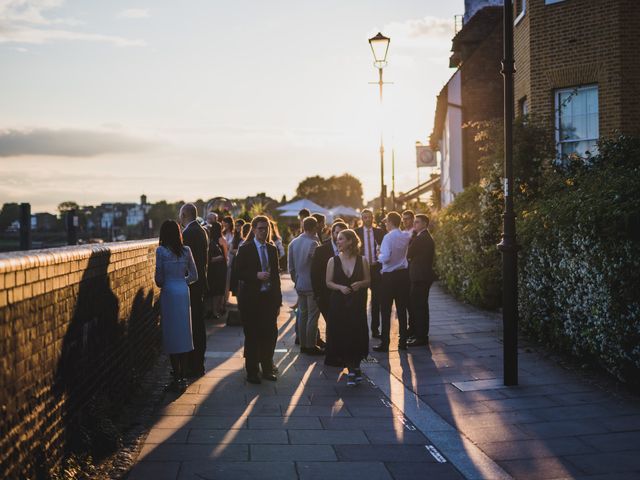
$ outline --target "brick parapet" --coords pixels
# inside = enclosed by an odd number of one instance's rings
[[[93,396],[106,394],[115,406],[124,400],[133,380],[151,364],[156,355],[159,337],[157,303],[159,291],[154,285],[155,251],[157,240],[149,240],[0,254],[0,419],[0,471],[5,472],[5,478],[40,478],[62,458],[77,425],[77,413]]]

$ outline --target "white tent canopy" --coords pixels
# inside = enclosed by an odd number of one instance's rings
[[[310,200],[306,199],[301,199],[278,207],[276,209],[284,213],[279,214],[283,216],[296,216],[300,210],[304,208],[308,209],[312,213],[321,213],[325,215],[329,215],[330,211]],[[291,215],[291,212],[295,212],[295,215]]]
[[[330,209],[330,212],[334,218],[337,217],[359,217],[360,213],[359,211],[350,207],[340,205]]]

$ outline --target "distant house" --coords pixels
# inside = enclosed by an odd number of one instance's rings
[[[636,0],[516,0],[514,25],[515,79],[515,106],[517,114],[533,114],[554,129],[558,155],[594,153],[597,139],[617,131],[632,135],[640,135],[640,34],[640,3]]]
[[[494,6],[503,2],[484,0],[467,0],[463,27],[453,38],[450,66],[457,69],[438,95],[433,130],[430,136],[430,145],[433,150],[440,152],[441,167],[440,188],[442,206],[446,206],[468,185],[478,181],[478,162],[480,155],[474,141],[475,130],[470,126],[475,122],[494,119],[501,116],[503,112],[503,81],[501,73],[502,47],[502,7]]]

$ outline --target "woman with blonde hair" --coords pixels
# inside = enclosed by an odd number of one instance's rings
[[[356,233],[350,229],[345,229],[338,234],[336,243],[339,253],[328,261],[326,273],[326,285],[332,291],[327,322],[326,349],[328,357],[338,359],[345,364],[348,369],[347,385],[353,386],[362,380],[362,373],[360,369],[360,362],[367,357],[369,349],[369,341],[366,309],[367,295],[367,289],[370,283],[369,265],[366,259],[359,254],[360,248],[360,241]]]

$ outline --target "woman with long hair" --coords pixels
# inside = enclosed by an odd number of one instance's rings
[[[207,277],[208,281],[209,291],[212,301],[212,313],[215,319],[220,317],[221,313],[224,309],[224,296],[226,287],[227,269],[228,271],[227,258],[228,246],[226,241],[222,234],[222,226],[217,222],[213,222],[210,227],[209,232],[209,246],[208,273]]]
[[[338,359],[345,364],[348,369],[347,385],[353,386],[362,381],[362,373],[360,369],[360,362],[368,356],[369,340],[366,306],[367,302],[367,289],[370,283],[370,274],[368,262],[363,256],[359,255],[360,247],[360,241],[354,230],[346,229],[338,234],[336,243],[339,253],[328,261],[326,273],[326,283],[331,292],[330,302],[327,323],[326,346],[327,357]]]
[[[197,281],[198,277],[196,266],[190,248],[184,245],[180,228],[177,222],[172,220],[165,220],[160,229],[159,246],[156,250],[155,284],[161,288],[160,300],[161,312],[162,340],[164,352],[169,354],[173,370],[173,382],[166,388],[175,391],[183,391],[186,387],[185,373],[187,367],[188,353],[194,349],[192,334],[190,299],[188,285]]]

